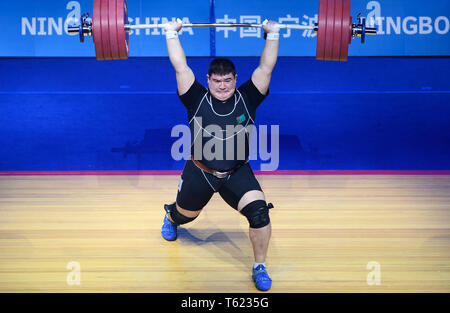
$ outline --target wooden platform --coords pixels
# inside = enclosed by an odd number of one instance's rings
[[[257,292],[249,276],[253,258],[246,220],[226,205],[217,194],[197,220],[181,228],[177,242],[165,242],[160,235],[164,204],[175,199],[179,176],[137,176],[0,176],[0,292]],[[450,292],[450,176],[336,175],[321,175],[271,176],[258,176],[269,202],[276,206],[271,212],[273,232],[267,263],[273,282],[272,292]],[[80,266],[79,274],[74,264]]]

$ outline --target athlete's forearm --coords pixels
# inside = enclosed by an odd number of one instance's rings
[[[276,63],[278,55],[279,41],[279,32],[280,30],[277,23],[273,21],[267,21],[267,20],[263,22],[263,28],[267,35],[265,46],[262,53],[259,67],[262,71],[268,75],[272,73]]]
[[[259,67],[262,70],[266,73],[271,74],[276,64],[278,56],[279,42],[278,40],[266,40],[265,46],[261,55]]]
[[[187,63],[186,56],[180,42],[179,37],[175,38],[166,39],[167,46],[169,58],[173,67],[174,67],[175,71],[178,72],[185,70],[187,66]]]

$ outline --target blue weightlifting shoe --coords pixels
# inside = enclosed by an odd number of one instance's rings
[[[177,239],[177,224],[171,222],[166,214],[164,218],[163,225],[161,231],[162,237],[168,241],[173,241]]]
[[[270,289],[272,284],[272,280],[269,276],[266,269],[263,265],[259,265],[255,268],[253,268],[253,273],[252,277],[254,282],[257,289],[261,291],[266,291]]]

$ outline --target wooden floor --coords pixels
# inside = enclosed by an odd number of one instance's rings
[[[163,216],[163,204],[174,200],[179,176],[2,176],[0,180],[0,292],[256,292],[249,273],[253,260],[247,221],[215,196],[197,220],[181,228],[177,242],[166,242],[161,238],[160,229]],[[271,211],[273,231],[267,262],[273,285],[271,292],[450,292],[450,176],[337,176],[272,176],[258,176],[269,202],[276,206]]]

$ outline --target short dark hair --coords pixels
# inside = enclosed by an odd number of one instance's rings
[[[223,76],[231,73],[234,77],[236,75],[236,71],[234,63],[230,60],[226,58],[220,57],[216,58],[212,61],[211,62],[209,66],[208,75],[217,74],[215,75]]]

